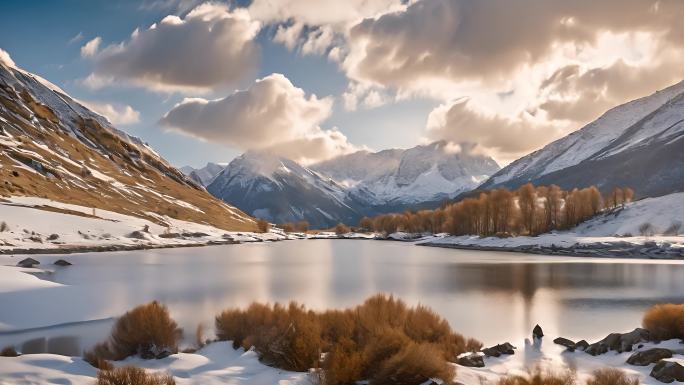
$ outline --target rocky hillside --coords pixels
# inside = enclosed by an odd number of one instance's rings
[[[38,76],[0,62],[0,172],[1,176],[0,196],[31,196],[83,206],[103,209],[152,221],[164,226],[166,217],[215,226],[227,230],[251,230],[255,228],[254,220],[239,210],[216,199],[169,164],[143,142],[116,129],[103,117],[87,109],[57,87]],[[58,210],[47,206],[45,210]]]
[[[654,94],[611,109],[598,119],[579,130],[543,148],[512,163],[497,173],[480,187],[488,189],[503,186],[514,188],[528,182],[536,184],[556,184],[564,188],[583,187],[595,185],[605,192],[619,186],[630,186],[635,190],[638,197],[657,196],[684,190],[684,81]]]

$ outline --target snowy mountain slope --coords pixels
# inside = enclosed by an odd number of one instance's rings
[[[135,216],[163,225],[162,216],[193,222],[209,224],[227,230],[251,230],[255,228],[254,220],[236,209],[214,198],[170,165],[141,140],[116,129],[103,117],[89,110],[54,85],[39,77],[23,70],[0,63],[0,173],[2,177],[0,196],[32,196]]]
[[[226,166],[226,164],[219,164],[210,162],[205,166],[198,169],[188,166],[186,166],[179,168],[180,171],[194,181],[203,186],[208,186],[213,180]]]
[[[328,227],[341,222],[355,223],[361,216],[358,203],[350,201],[344,187],[317,172],[302,166],[291,160],[261,152],[247,152],[233,160],[213,181],[207,188],[211,194],[238,207],[254,216],[278,223],[306,220],[314,227]]]
[[[421,145],[405,150],[390,150],[377,153],[360,152],[334,159],[311,167],[330,176],[337,181],[350,186],[350,193],[358,199],[366,202],[370,205],[379,206],[391,204],[410,204],[428,201],[437,201],[455,196],[462,192],[470,190],[500,169],[493,159],[471,153],[472,146],[462,145],[455,149],[443,140],[426,145]]]
[[[654,94],[611,109],[598,119],[579,130],[550,144],[543,148],[514,162],[497,173],[480,187],[488,189],[500,186],[515,187],[528,182],[543,184],[555,183],[567,188],[579,187],[594,184],[605,190],[618,186],[632,186],[640,196],[654,196],[684,190],[684,184],[680,177],[684,175],[684,140],[684,81]]]

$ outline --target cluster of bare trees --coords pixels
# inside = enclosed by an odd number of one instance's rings
[[[290,223],[292,222],[285,223],[278,226],[284,231],[288,233],[295,232],[300,232],[304,233],[308,232],[309,228],[309,224],[308,222],[303,220],[295,223]]]
[[[372,218],[364,217],[358,225],[364,230],[388,233],[399,231],[415,233],[427,232],[434,233],[445,232],[455,235],[505,236],[514,235],[536,235],[554,230],[569,229],[594,216],[605,208],[617,208],[632,200],[635,193],[629,188],[617,188],[604,197],[595,186],[565,191],[556,185],[535,187],[531,184],[527,184],[513,191],[504,188],[483,192],[477,197],[473,197],[433,210],[408,211],[402,214],[386,214]]]

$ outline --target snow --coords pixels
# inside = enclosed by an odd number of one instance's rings
[[[0,266],[0,293],[15,291],[36,289],[53,287],[62,285],[41,279],[29,273],[36,273],[43,272],[43,270],[30,268],[25,268],[10,266]],[[0,325],[0,329],[2,329],[2,325]]]
[[[169,246],[200,245],[215,242],[225,243],[228,239],[244,242],[287,239],[286,235],[277,232],[265,234],[255,233],[243,238],[239,237],[236,232],[225,231],[208,225],[179,220],[149,212],[145,213],[169,225],[165,227],[145,219],[104,210],[64,203],[36,197],[12,197],[0,202],[0,217],[9,227],[8,231],[0,232],[0,251],[8,252],[19,249],[41,249],[46,250],[65,248],[112,246],[134,247],[143,246]],[[186,233],[202,233],[208,236],[192,237],[163,238],[166,232],[181,234]],[[145,239],[132,238],[131,233],[142,230],[147,226],[150,234],[143,234]],[[84,216],[40,209],[47,207],[54,209],[76,211]],[[57,239],[51,240],[46,239],[53,234],[58,235]],[[6,262],[0,256],[0,265]],[[37,242],[35,237],[39,237],[42,242]],[[185,202],[176,201],[177,204]]]
[[[114,364],[118,367],[125,366],[141,367],[152,373],[172,374],[178,385],[248,384],[253,385],[302,385],[315,383],[308,373],[287,371],[267,366],[260,362],[255,351],[233,350],[231,342],[214,342],[193,353],[179,353],[160,360],[143,360],[134,356]],[[555,371],[569,369],[575,370],[580,384],[586,381],[594,370],[607,367],[620,368],[629,375],[638,377],[640,385],[660,385],[661,383],[649,376],[653,364],[646,366],[633,366],[625,363],[633,352],[618,353],[613,351],[595,357],[581,351],[568,352],[562,347],[552,343],[553,336],[546,336],[538,347],[522,341],[513,345],[517,347],[515,355],[505,355],[498,358],[485,357],[485,368],[473,368],[456,365],[456,381],[465,385],[478,385],[495,382],[506,375],[524,375],[535,367]],[[78,357],[69,357],[51,354],[28,354],[17,357],[0,357],[0,375],[3,385],[52,384],[91,385],[96,375],[96,369]],[[677,339],[659,343],[644,343],[640,351],[656,347],[682,351],[682,346]],[[682,362],[678,357],[669,360]]]
[[[144,360],[137,358],[129,358],[120,362],[115,362],[116,366],[135,366],[144,368],[149,371],[173,375],[178,385],[215,385],[224,384],[239,385],[243,384],[258,385],[283,385],[312,384],[307,373],[290,372],[270,367],[260,363],[255,351],[234,350],[229,342],[215,342],[192,354],[180,353],[158,360]],[[12,358],[0,357],[0,377],[3,385],[55,384],[92,385],[96,375],[96,369],[78,357],[69,357],[51,354],[32,354]]]
[[[646,138],[652,137],[667,130],[670,125],[683,118],[682,113],[681,103],[669,103],[684,92],[684,81],[675,85],[646,97],[618,106],[608,111],[595,121],[576,131],[514,162],[492,177],[487,183],[492,184],[498,184],[524,176],[529,178],[537,177],[575,165],[597,154],[619,138],[631,127],[660,108],[666,106],[663,116],[652,119],[619,149],[601,155],[606,156],[637,145]],[[683,129],[680,124],[679,130]]]

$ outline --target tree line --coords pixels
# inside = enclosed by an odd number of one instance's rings
[[[396,213],[362,218],[358,225],[362,230],[388,233],[400,231],[415,233],[437,233],[444,232],[454,235],[504,236],[523,235],[536,235],[556,230],[570,229],[591,218],[606,209],[615,209],[633,200],[634,192],[631,188],[616,188],[605,196],[594,186],[566,191],[555,185],[545,186],[535,186],[528,183],[513,191],[503,188],[481,192],[477,197],[470,197],[434,210],[407,211],[401,214]]]

